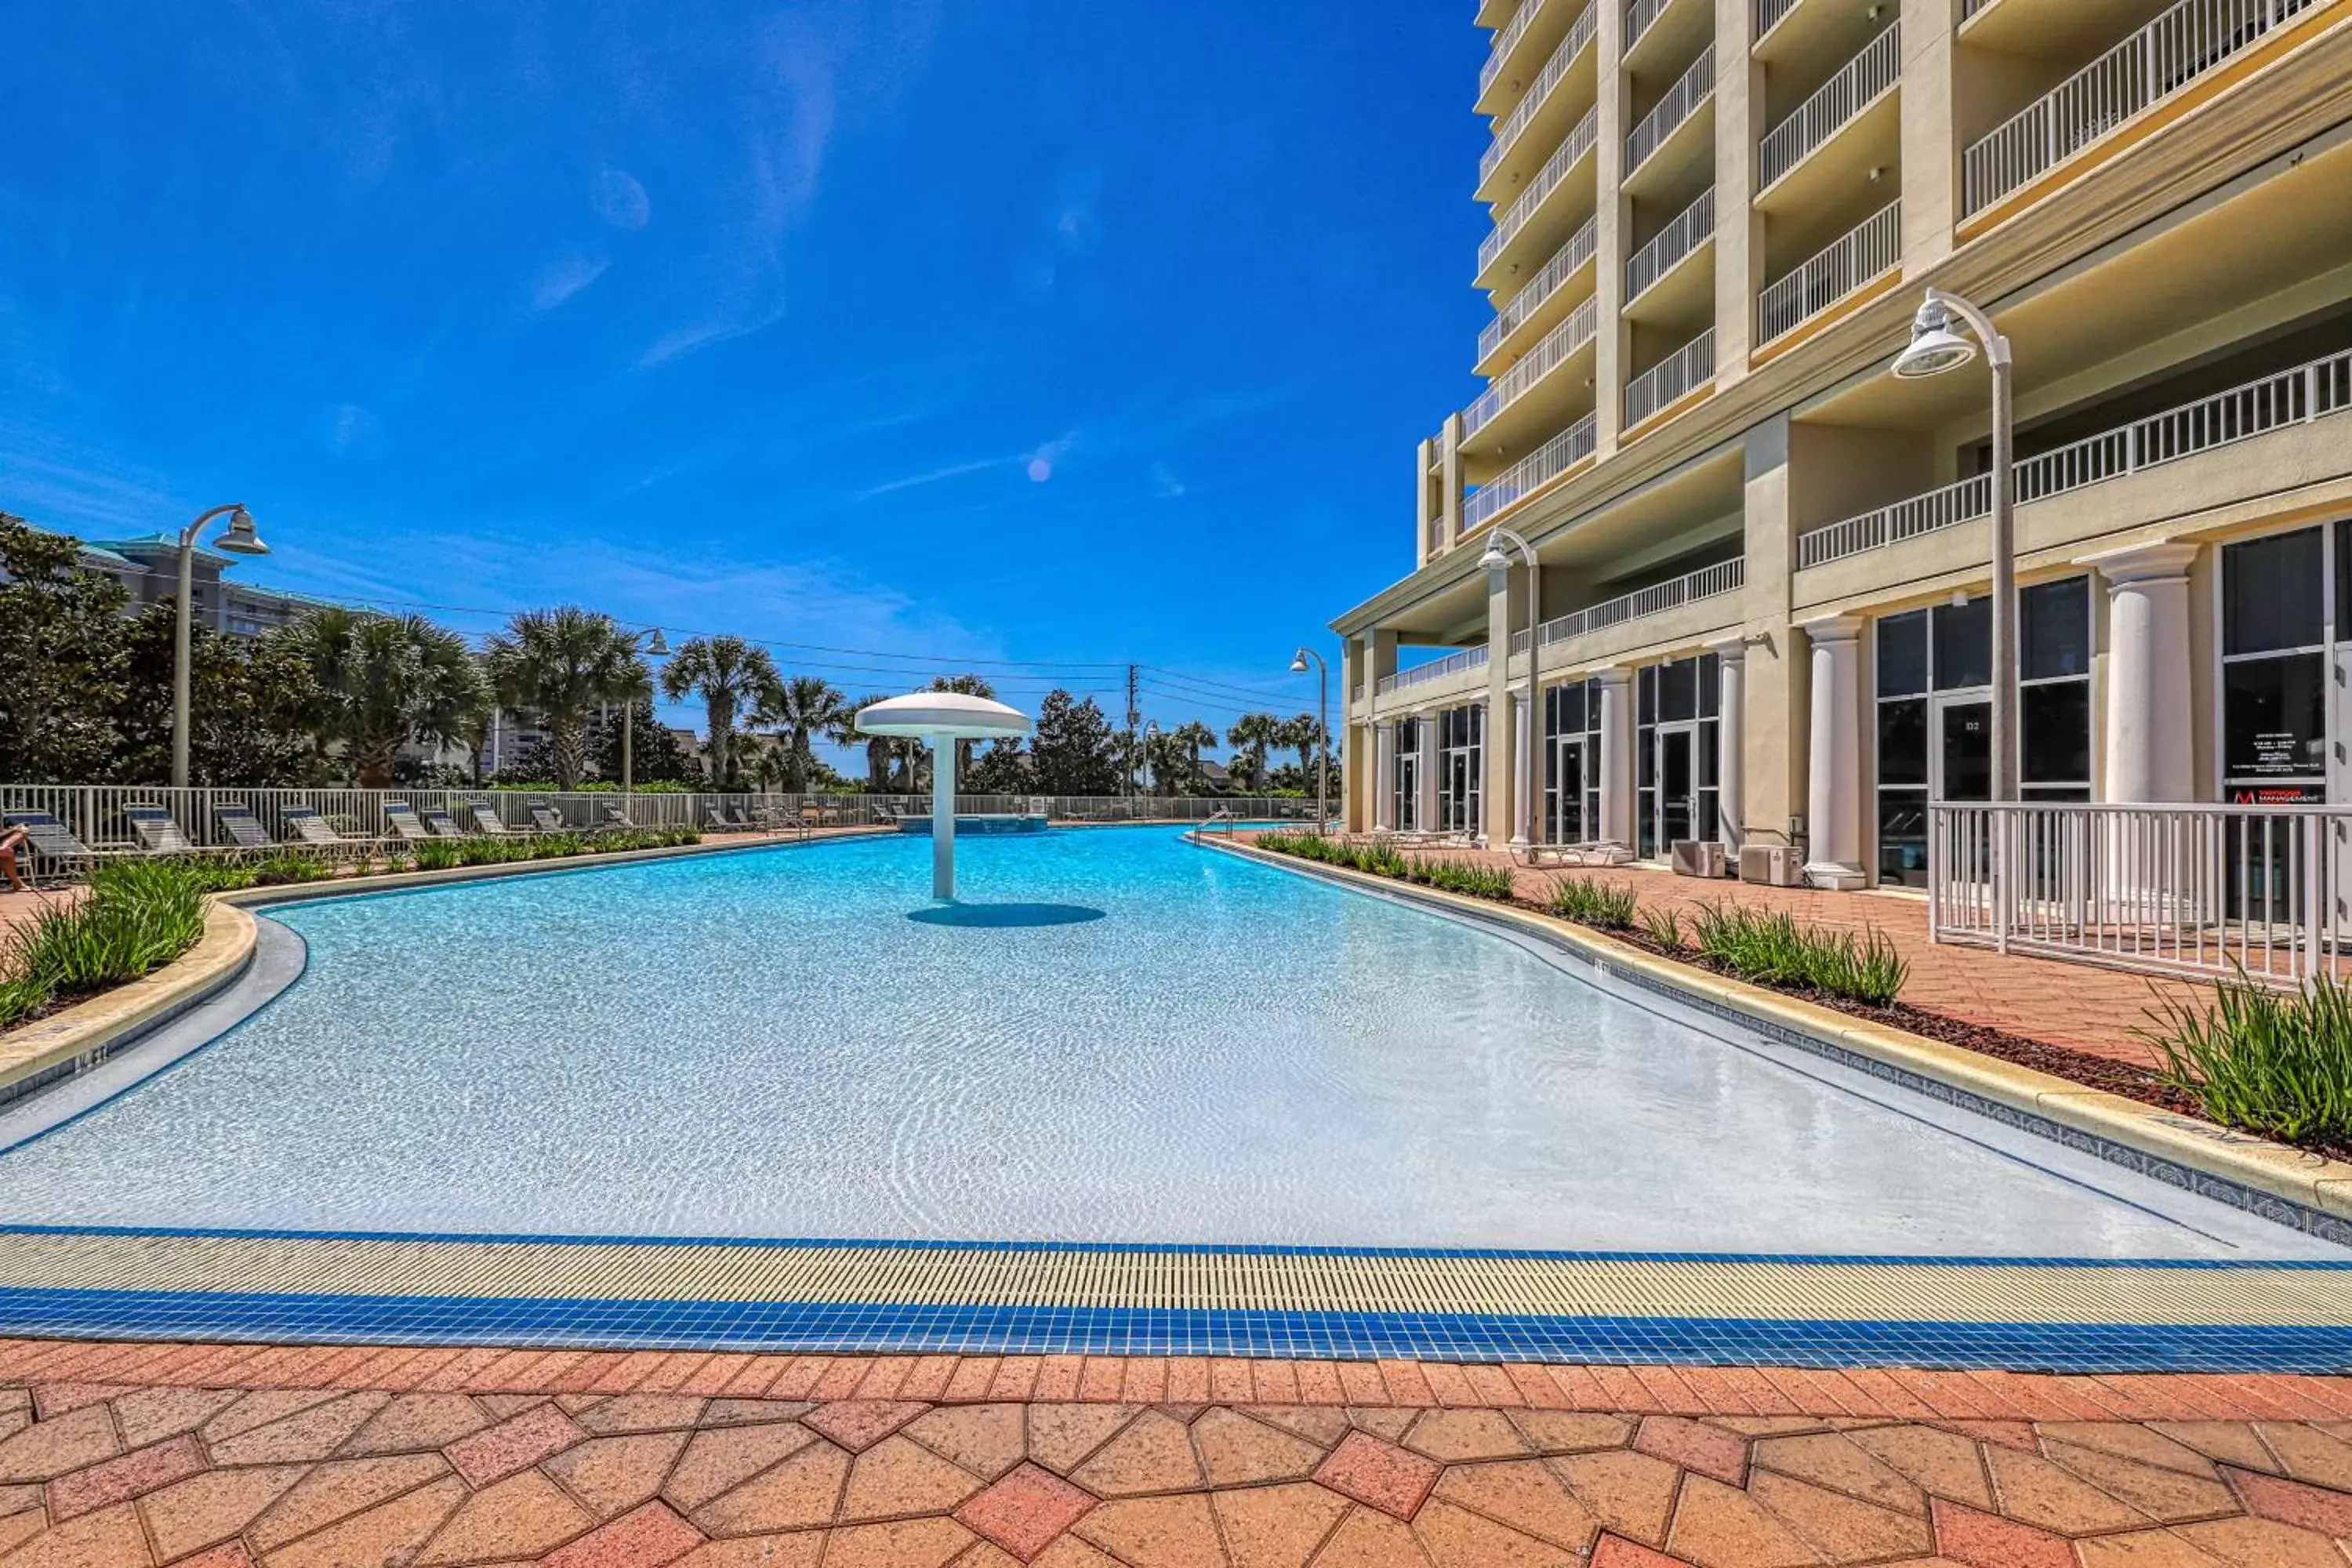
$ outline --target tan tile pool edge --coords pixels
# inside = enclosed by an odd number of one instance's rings
[[[2329,1215],[2352,1218],[2352,1164],[2171,1113],[2013,1063],[1853,1017],[1830,1008],[1656,956],[1593,930],[1531,910],[1409,884],[1339,867],[1313,864],[1196,833],[1195,843],[1255,861],[1470,917],[1478,922],[1514,925],[1573,950],[1597,963],[1640,978],[1668,992],[1822,1041],[1995,1102]]]

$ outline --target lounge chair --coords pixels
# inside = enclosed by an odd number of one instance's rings
[[[249,849],[268,849],[277,846],[248,805],[242,803],[225,803],[215,805],[214,812],[215,819],[238,847]]]
[[[426,808],[417,814],[425,826],[435,837],[453,838],[464,837],[463,831],[446,811],[439,808]]]
[[[123,806],[123,815],[131,826],[142,849],[151,854],[174,854],[193,852],[196,847],[163,805],[151,804],[139,804]]]
[[[569,830],[562,816],[547,803],[534,803],[527,808],[538,831],[549,834],[562,833]]]
[[[711,805],[705,807],[707,826],[710,830],[723,832],[731,830],[719,807]]]
[[[740,806],[730,808],[726,824],[730,830],[739,831],[756,831],[760,826],[748,818]]]
[[[486,801],[470,801],[466,803],[477,829],[483,834],[495,837],[509,835],[513,831],[508,828],[495,808]]]
[[[0,819],[9,826],[22,828],[26,834],[25,847],[41,862],[54,862],[61,867],[78,861],[87,866],[97,858],[91,849],[79,839],[53,814],[38,811],[17,811],[0,814]]]
[[[326,818],[310,806],[287,806],[281,814],[284,822],[303,843],[322,847],[348,848],[364,841],[349,837],[337,831]]]
[[[389,801],[383,802],[383,815],[394,836],[406,843],[424,842],[435,837],[407,801]]]
[[[606,829],[635,829],[636,826],[618,804],[607,802],[602,805],[603,827]]]

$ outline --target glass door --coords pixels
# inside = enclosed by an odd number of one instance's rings
[[[1961,802],[1990,800],[1991,781],[1991,713],[1990,698],[1974,693],[1937,698],[1934,760],[1936,774],[1932,792],[1934,798]]]
[[[1656,841],[1660,854],[1668,852],[1675,842],[1698,837],[1698,789],[1696,754],[1697,737],[1696,723],[1661,724],[1656,731],[1657,764]]]
[[[1401,749],[1395,760],[1395,798],[1392,820],[1398,830],[1409,832],[1419,829],[1419,806],[1421,792],[1419,785],[1421,763],[1416,736],[1412,749]],[[1400,726],[1400,748],[1404,747],[1404,727]]]
[[[1556,786],[1549,831],[1549,842],[1560,844],[1586,843],[1597,837],[1596,826],[1586,821],[1584,810],[1589,777],[1586,766],[1587,742],[1580,734],[1556,739],[1554,758]]]

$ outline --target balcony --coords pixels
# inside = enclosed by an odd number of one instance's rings
[[[1597,333],[1598,299],[1589,298],[1464,411],[1465,441],[1477,435],[1543,380],[1593,343]]]
[[[1382,696],[1434,683],[1486,667],[1490,650],[1484,645],[1465,649],[1380,679],[1376,688],[1377,695]]]
[[[1513,297],[1497,310],[1496,319],[1482,330],[1478,342],[1477,373],[1491,375],[1500,367],[1489,363],[1533,328],[1548,331],[1570,302],[1570,287],[1592,263],[1597,251],[1597,216],[1571,237]]]
[[[1759,296],[1759,343],[1768,345],[1881,279],[1899,272],[1901,262],[1900,202],[1893,203],[1768,287]]]
[[[1620,63],[1629,71],[1654,75],[1664,63],[1683,58],[1701,38],[1711,37],[1714,29],[1714,0],[1624,0],[1621,42]]]
[[[1630,184],[1656,155],[1687,126],[1692,126],[1713,100],[1715,57],[1710,44],[1630,132],[1625,146],[1623,183]]]
[[[1716,231],[1715,190],[1710,186],[1627,259],[1624,310],[1629,316],[1655,318],[1678,314],[1686,300],[1651,300],[1651,294],[1713,238]],[[1681,295],[1688,289],[1669,290]]]
[[[1889,25],[1790,114],[1775,125],[1759,142],[1757,205],[1769,213],[1780,205],[1804,206],[1819,202],[1818,188],[1825,184],[1850,184],[1852,170],[1824,171],[1825,177],[1799,182],[1790,178],[1819,152],[1849,134],[1865,155],[1874,156],[1881,144],[1891,151],[1896,142],[1898,112],[1894,96],[1902,68],[1899,25]]]
[[[1555,201],[1595,152],[1598,133],[1597,107],[1565,138],[1521,195],[1497,217],[1495,229],[1479,247],[1477,287],[1494,289],[1543,248],[1547,239],[1554,246],[1566,237],[1567,203]]]
[[[1735,557],[1657,584],[1598,604],[1542,623],[1537,631],[1545,647],[1735,591],[1744,586],[1744,558]],[[1523,630],[1513,637],[1513,656],[1527,653],[1529,635]]]
[[[1685,346],[1628,384],[1624,399],[1624,424],[1628,432],[1639,426],[1692,392],[1713,382],[1716,336],[1711,327]]]
[[[1538,14],[1544,11],[1550,0],[1527,0],[1492,40],[1489,57],[1482,66],[1479,79],[1479,104],[1482,113],[1489,94],[1502,77],[1511,57],[1527,37]]]
[[[1589,414],[1528,457],[1470,493],[1464,504],[1462,527],[1465,533],[1485,525],[1513,506],[1578,468],[1595,453],[1597,437],[1597,417]]]
[[[2015,469],[2016,502],[2021,505],[2112,480],[2282,429],[2352,411],[2352,350],[2143,419],[2019,462]],[[1980,475],[1801,534],[1799,540],[1799,567],[1812,567],[1986,517],[1991,505],[1990,476]]]
[[[1543,153],[1568,128],[1568,117],[1580,107],[1591,109],[1594,97],[1593,45],[1597,31],[1598,5],[1590,4],[1546,62],[1538,78],[1509,114],[1496,124],[1491,145],[1480,161],[1477,197],[1488,202],[1501,200],[1527,179],[1527,163]]]
[[[2323,2],[2319,0],[2181,0],[1965,152],[1962,171],[1963,216],[1979,214],[2122,130],[2149,109],[2217,69]]]

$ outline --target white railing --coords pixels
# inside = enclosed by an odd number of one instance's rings
[[[1548,0],[1526,0],[1502,29],[1495,35],[1487,60],[1482,64],[1479,79],[1479,91],[1481,98],[1491,86],[1506,60],[1529,28],[1536,16],[1543,7]]]
[[[1478,175],[1482,187],[1566,75],[1580,52],[1595,39],[1598,5],[1590,5],[1547,61],[1538,78],[1511,112],[1495,126],[1492,143],[1481,158]]]
[[[1710,44],[1627,136],[1623,177],[1634,175],[1667,139],[1711,99],[1714,88],[1714,47]]]
[[[1489,649],[1481,644],[1380,679],[1377,684],[1378,694],[1382,696],[1436,681],[1486,666],[1489,657]]]
[[[1528,187],[1496,220],[1496,227],[1481,244],[1477,263],[1482,272],[1491,266],[1507,245],[1595,145],[1598,131],[1598,109],[1596,105],[1570,132],[1530,182]]]
[[[1796,4],[1799,0],[1757,0],[1755,37],[1762,39]]]
[[[1991,4],[1994,0],[1962,0],[1961,21],[1965,23]]]
[[[1474,434],[1493,420],[1498,414],[1593,340],[1597,332],[1597,298],[1589,299],[1550,331],[1464,412],[1465,435]]]
[[[2015,500],[2020,504],[2062,494],[2352,408],[2352,351],[2347,351],[2020,461],[2015,468]],[[1985,517],[1991,503],[1990,477],[1980,475],[1804,533],[1799,539],[1799,566],[1810,567]]]
[[[1679,606],[1738,590],[1744,584],[1744,558],[1736,557],[1654,585],[1575,611],[1542,624],[1538,629],[1546,647],[1591,632],[1652,616]],[[1514,654],[1526,652],[1528,635],[1522,631],[1514,638]]]
[[[1759,305],[1759,342],[1768,342],[1798,327],[1864,286],[1901,266],[1900,201],[1896,201],[1884,208],[1761,291]]]
[[[1621,53],[1632,51],[1674,0],[1629,0],[1625,12]]]
[[[564,828],[587,834],[609,826],[608,808],[618,808],[633,826],[714,831],[709,814],[716,809],[730,825],[772,832],[887,823],[898,815],[925,815],[930,811],[930,795],[761,792],[537,792],[503,790],[189,787],[135,785],[0,784],[0,812],[44,812],[56,818],[75,839],[99,858],[133,857],[148,852],[126,813],[131,807],[160,806],[194,850],[245,849],[221,824],[218,808],[242,805],[274,845],[295,849],[320,847],[302,839],[287,814],[304,809],[323,816],[351,851],[379,851],[402,846],[385,816],[386,803],[405,803],[419,812],[446,812],[464,837],[482,832],[471,805],[486,803],[507,830],[522,835],[539,830],[532,807],[548,807]],[[1011,816],[1043,808],[1053,818],[1092,820],[1122,814],[1131,798],[959,795],[958,812]],[[1298,804],[1285,797],[1133,797],[1144,815],[1193,821],[1217,806],[1272,816]],[[57,871],[36,853],[35,859],[46,877]]]
[[[1632,381],[1625,391],[1625,422],[1628,427],[1637,426],[1685,395],[1714,379],[1715,335],[1712,327],[1675,353]]]
[[[1901,74],[1900,24],[1892,24],[1880,33],[1806,100],[1763,136],[1759,152],[1759,188],[1769,188],[1895,87]]]
[[[1478,359],[1481,363],[1596,255],[1598,215],[1569,239],[1497,312],[1496,318],[1479,334]]]
[[[2144,972],[2251,979],[2280,987],[2300,986],[2319,974],[2346,976],[2352,955],[2352,808],[2328,806],[2044,804],[1934,804],[1928,810],[1930,921],[1933,940],[2041,954]]]
[[[1716,226],[1715,191],[1711,185],[1627,260],[1625,300],[1628,304],[1634,301],[1714,235]]]
[[[1963,159],[1963,212],[1978,213],[2113,131],[2158,101],[2252,46],[2278,26],[2318,4],[2321,0],[2179,0],[2168,9],[1966,151]]]
[[[1590,413],[1530,454],[1469,494],[1463,501],[1463,527],[1465,531],[1480,527],[1507,508],[1557,479],[1592,455],[1596,448],[1597,416]]]

